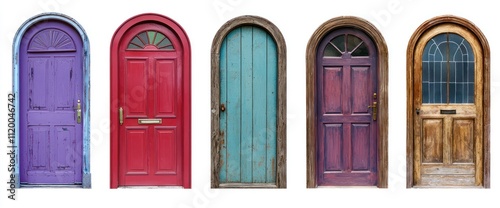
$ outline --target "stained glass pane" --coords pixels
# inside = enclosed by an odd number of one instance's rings
[[[469,43],[462,37],[456,34],[439,34],[431,39],[425,46],[422,58],[422,103],[474,103],[474,59],[473,52]]]
[[[144,49],[146,46],[153,46],[160,50],[169,50],[174,49],[174,48],[170,40],[163,34],[157,31],[146,31],[140,33],[133,38],[130,42],[127,48],[130,49]],[[150,48],[147,49],[151,49],[151,47]]]

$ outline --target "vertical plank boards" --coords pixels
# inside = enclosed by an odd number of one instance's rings
[[[254,27],[253,30],[253,64],[254,68],[253,81],[254,86],[253,91],[253,139],[254,137],[253,145],[253,183],[264,183],[266,180],[266,140],[267,126],[266,122],[267,118],[266,114],[268,113],[266,108],[267,100],[266,96],[267,86],[267,57],[266,59],[267,51],[267,45],[266,32],[260,28]]]
[[[58,80],[53,83],[54,87],[54,95],[55,99],[54,101],[55,109],[59,110],[63,109],[73,111],[73,96],[75,93],[75,88],[73,79],[77,78],[75,73],[78,73],[73,68],[74,57],[65,57],[55,57],[54,60],[55,80]]]
[[[252,32],[252,26],[245,26],[241,28],[241,66],[242,86],[241,93],[242,99],[241,106],[242,104],[241,127],[241,183],[247,183],[252,182],[253,158],[252,152],[253,148],[253,122],[252,124],[253,116],[253,64],[252,41],[253,37]]]
[[[220,132],[215,133],[218,135],[221,134],[222,140],[223,141],[220,148],[220,168],[218,177],[221,182],[226,182],[227,180],[227,121],[227,111],[221,111],[219,118],[219,126]],[[227,105],[227,39],[224,39],[221,45],[220,52],[220,68],[219,72],[220,86],[220,105]]]
[[[240,145],[241,133],[241,43],[241,28],[238,28],[227,35],[227,86],[232,86],[227,88],[227,133],[227,153],[226,157],[227,163],[227,182],[240,182],[240,151],[241,143]]]
[[[266,174],[266,182],[271,183],[276,181],[276,160],[277,150],[276,152],[277,142],[276,138],[277,132],[277,124],[276,119],[277,111],[277,84],[278,80],[277,69],[278,64],[276,43],[274,41],[268,34],[267,37],[267,91],[267,117],[266,121],[267,125],[266,152],[267,157]]]

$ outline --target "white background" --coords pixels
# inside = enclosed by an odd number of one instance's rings
[[[288,1],[268,0],[158,0],[124,1],[16,0],[3,2],[0,6],[0,138],[0,165],[0,207],[90,207],[100,205],[118,207],[143,207],[147,206],[166,207],[286,207],[294,205],[298,207],[338,207],[342,206],[357,207],[382,207],[379,204],[402,207],[442,206],[451,207],[496,207],[500,205],[499,159],[500,144],[496,141],[500,133],[500,123],[498,119],[500,104],[500,72],[497,66],[500,48],[499,12],[493,1],[478,0],[463,1],[361,0],[339,1],[327,0]],[[491,189],[406,189],[406,51],[408,42],[415,29],[426,20],[443,14],[451,14],[463,17],[475,23],[482,31],[488,40],[491,48]],[[7,198],[8,163],[7,148],[7,97],[12,85],[12,41],[17,30],[26,20],[43,12],[59,12],[70,16],[82,25],[90,39],[91,69],[91,159],[92,189],[18,189],[15,202]],[[109,189],[109,51],[111,38],[115,30],[128,18],[146,12],[163,14],[178,22],[185,30],[191,42],[192,58],[192,189]],[[306,105],[305,53],[307,42],[317,27],[329,19],[345,15],[361,17],[376,25],[386,40],[389,52],[389,189],[363,188],[334,188],[306,189]],[[210,49],[214,35],[224,22],[241,15],[258,15],[271,21],[280,29],[287,43],[287,189],[276,190],[250,189],[225,190],[209,188],[210,182]]]

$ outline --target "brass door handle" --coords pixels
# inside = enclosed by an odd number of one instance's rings
[[[370,108],[374,109],[372,111],[372,119],[375,121],[377,118],[377,102],[375,101],[374,100],[373,104],[368,106],[368,110]]]
[[[121,126],[123,123],[123,109],[121,106],[119,109],[119,122]]]
[[[77,100],[76,115],[77,113],[77,123],[80,124],[81,122],[82,111],[81,108],[81,101],[79,100]]]

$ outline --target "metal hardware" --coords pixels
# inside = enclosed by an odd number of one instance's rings
[[[375,121],[377,118],[377,103],[375,100],[372,105],[368,106],[368,110],[370,108],[372,108],[372,119]]]
[[[162,123],[162,119],[138,119],[138,124],[160,124]]]
[[[225,110],[226,109],[224,104],[221,104],[220,107],[220,111],[224,112]]]
[[[456,114],[456,110],[440,110],[440,114]]]
[[[82,111],[81,108],[81,101],[79,100],[77,100],[76,115],[77,113],[77,123],[80,124],[81,122]]]
[[[419,115],[420,113],[420,108],[416,108],[416,114]]]
[[[373,93],[373,99],[377,99],[377,93]]]
[[[119,109],[119,122],[121,126],[123,123],[123,109],[121,106]]]

